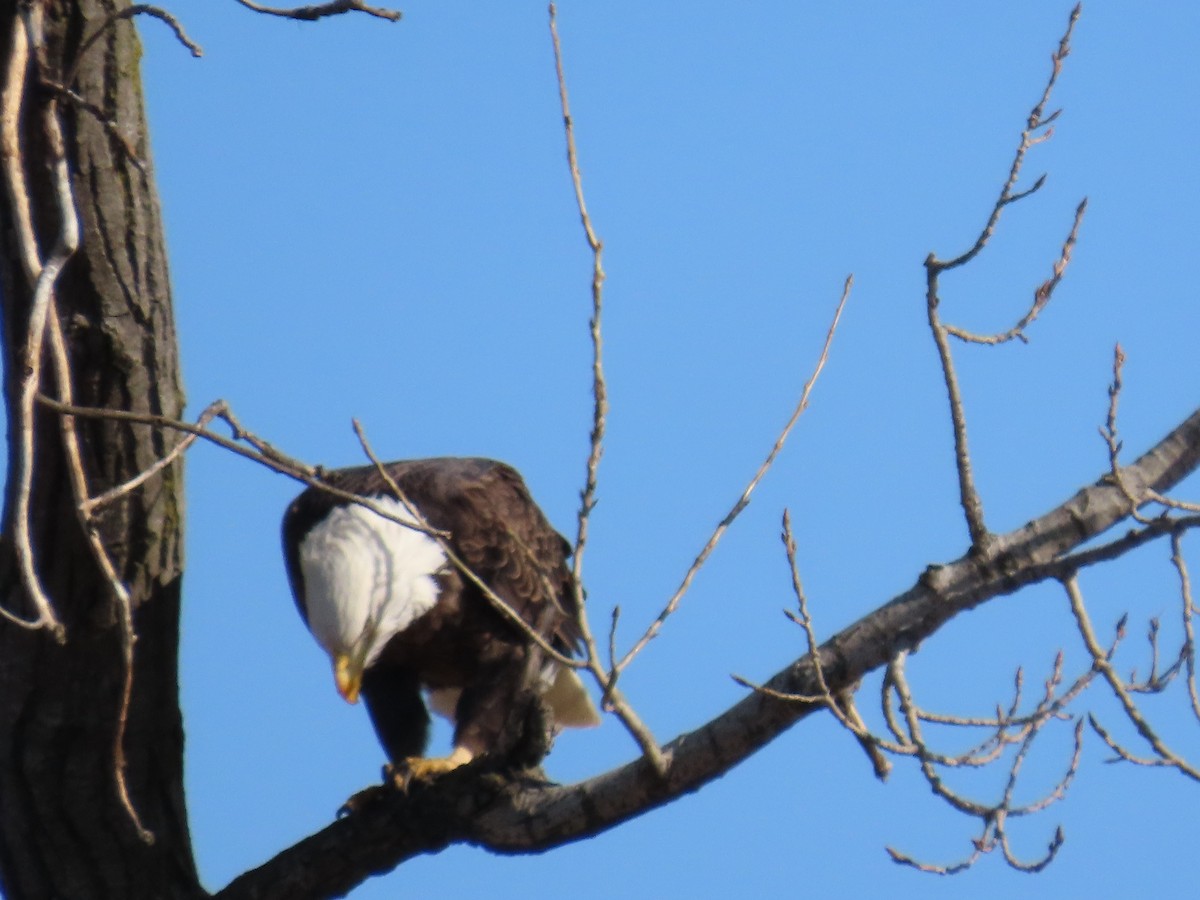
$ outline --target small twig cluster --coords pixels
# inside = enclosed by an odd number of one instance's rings
[[[1062,691],[1063,655],[1058,653],[1043,694],[1029,713],[1017,714],[1022,700],[1023,676],[1021,670],[1016,671],[1014,698],[1007,711],[998,707],[994,717],[970,718],[937,714],[921,709],[915,702],[904,672],[906,653],[899,654],[889,666],[884,679],[883,702],[887,726],[902,751],[918,758],[921,773],[935,794],[957,811],[980,820],[983,830],[973,841],[973,850],[966,858],[947,866],[924,863],[889,846],[888,852],[896,862],[939,874],[953,874],[969,868],[985,854],[999,848],[1009,866],[1028,872],[1039,871],[1051,862],[1064,840],[1062,829],[1057,829],[1045,855],[1033,861],[1019,859],[1010,847],[1007,821],[1039,812],[1063,798],[1077,772],[1082,752],[1082,721],[1075,721],[1073,754],[1061,779],[1042,798],[1026,804],[1014,805],[1014,794],[1020,772],[1036,737],[1051,721],[1069,718],[1063,710],[1088,686],[1094,674],[1090,669]],[[941,769],[967,767],[978,768],[997,763],[1012,746],[1016,746],[1000,798],[991,804],[969,799],[946,785]],[[962,754],[948,755],[932,752],[922,734],[922,724],[977,728],[990,732],[981,742]],[[893,705],[893,697],[899,708],[899,716]]]
[[[1200,771],[1169,747],[1157,732],[1134,700],[1134,693],[1160,693],[1182,670],[1182,663],[1195,655],[1192,640],[1193,619],[1196,610],[1192,603],[1189,580],[1179,549],[1179,535],[1173,535],[1172,546],[1174,557],[1181,579],[1185,630],[1188,634],[1180,654],[1180,661],[1160,674],[1156,669],[1158,623],[1152,623],[1149,631],[1152,659],[1151,672],[1147,679],[1139,681],[1134,673],[1127,679],[1120,675],[1112,661],[1112,652],[1101,647],[1096,637],[1077,578],[1071,577],[1062,581],[1084,646],[1092,660],[1093,671],[1099,674],[1109,686],[1127,718],[1152,750],[1153,757],[1139,756],[1125,747],[1090,713],[1088,718],[1090,726],[1119,759],[1141,765],[1170,767],[1195,780],[1200,781]],[[1189,664],[1186,677],[1193,713],[1197,712],[1194,668]],[[1118,636],[1124,636],[1125,620],[1123,616],[1117,627]]]
[[[1005,709],[998,705],[993,716],[967,717],[930,712],[916,702],[906,672],[908,651],[899,652],[889,664],[882,684],[881,705],[887,736],[871,732],[856,709],[851,692],[833,693],[825,676],[817,636],[800,576],[790,516],[784,512],[782,536],[798,610],[784,610],[789,619],[802,628],[819,692],[812,695],[783,694],[734,675],[736,682],[783,701],[824,706],[866,751],[877,776],[885,780],[891,768],[885,754],[916,759],[922,775],[935,795],[957,811],[980,820],[983,828],[967,858],[951,865],[927,864],[890,847],[888,851],[895,861],[929,872],[952,874],[967,869],[985,854],[999,848],[1010,865],[1025,871],[1038,871],[1052,860],[1063,840],[1058,830],[1045,856],[1032,862],[1019,859],[1011,850],[1007,829],[1008,820],[1034,814],[1063,798],[1078,769],[1082,745],[1082,721],[1074,728],[1074,751],[1063,776],[1045,796],[1031,803],[1016,806],[1013,799],[1019,773],[1037,735],[1051,722],[1068,719],[1065,709],[1082,693],[1096,673],[1089,669],[1063,689],[1063,657],[1060,651],[1045,684],[1043,694],[1030,711],[1022,712],[1024,679],[1021,669],[1016,672],[1014,697]],[[1000,797],[992,804],[972,799],[947,785],[943,772],[948,769],[978,769],[997,763],[1014,746],[1008,777]],[[924,732],[927,725],[985,731],[985,737],[963,753],[951,754],[935,750]]]

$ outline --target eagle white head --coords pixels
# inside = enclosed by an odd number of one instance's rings
[[[435,539],[425,533],[386,518],[360,505],[336,506],[304,536],[299,548],[299,564],[304,580],[308,625],[315,638],[331,658],[338,691],[348,702],[356,703],[364,670],[376,661],[389,639],[435,605],[439,588],[434,576],[446,563],[446,555]],[[402,521],[416,525],[416,521],[400,501],[388,496],[374,498],[378,506]]]

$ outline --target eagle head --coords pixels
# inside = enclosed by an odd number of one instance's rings
[[[358,505],[337,506],[307,532],[300,545],[298,557],[304,585],[305,610],[311,632],[331,659],[337,691],[349,703],[357,702],[364,672],[377,660],[388,642],[436,603],[439,590],[434,576],[446,563],[445,553],[434,538],[407,525],[416,521],[399,501],[382,496],[374,501],[398,522]]]

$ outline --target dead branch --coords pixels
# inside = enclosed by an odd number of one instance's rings
[[[203,55],[203,49],[188,36],[182,25],[173,15],[161,8],[148,4],[134,4],[111,14],[81,43],[74,60],[63,77],[62,87],[68,89],[72,87],[82,58],[108,30],[120,21],[144,15],[160,20],[170,28],[179,42],[197,59]]]
[[[235,0],[241,5],[255,12],[280,17],[303,21],[314,21],[324,18],[351,12],[361,12],[367,15],[391,21],[399,21],[402,17],[401,11],[369,6],[360,0],[333,0],[329,2],[287,9],[264,6],[252,0]]]

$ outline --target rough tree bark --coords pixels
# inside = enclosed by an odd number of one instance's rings
[[[183,735],[177,687],[183,500],[180,466],[174,465],[99,514],[95,524],[130,594],[137,636],[133,690],[123,742],[130,800],[154,842],[142,839],[118,794],[114,745],[124,680],[120,607],[88,549],[68,478],[57,414],[36,412],[31,528],[38,570],[66,631],[61,645],[47,630],[30,630],[0,620],[0,889],[13,900],[37,897],[185,898],[202,895],[192,857],[183,793]],[[179,416],[183,403],[159,205],[149,167],[150,152],[138,71],[140,44],[131,21],[105,22],[128,4],[119,0],[60,0],[45,7],[45,77],[58,81],[69,66],[79,65],[74,89],[114,124],[148,170],[141,172],[122,141],[77,103],[58,103],[81,230],[81,247],[68,263],[56,290],[58,314],[67,336],[75,398],[86,405]],[[18,426],[14,418],[24,368],[24,344],[33,290],[22,264],[11,199],[4,199],[0,244],[0,284],[3,290],[4,389],[9,413],[9,463],[0,564],[0,604],[22,616],[32,614],[14,558],[12,542]],[[164,455],[164,435],[127,423],[92,420],[78,423],[84,466],[93,494],[120,483]],[[20,124],[20,149],[42,260],[54,245],[61,223],[54,199],[42,113],[52,96],[29,75]],[[8,64],[23,3],[0,2],[0,58]],[[80,59],[80,43],[103,27],[103,34]]]

